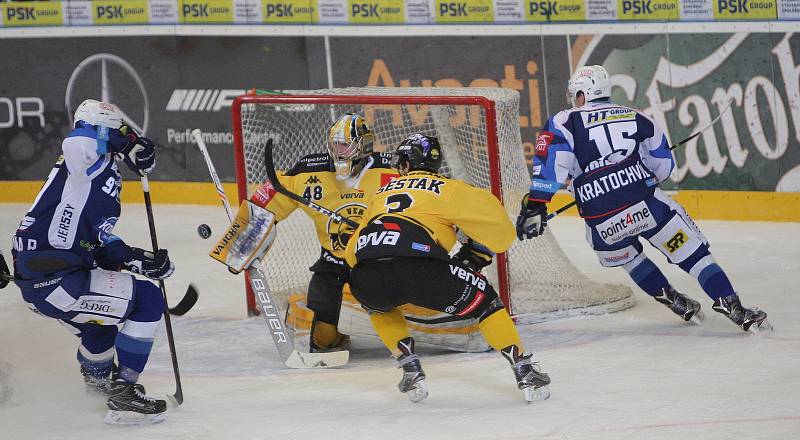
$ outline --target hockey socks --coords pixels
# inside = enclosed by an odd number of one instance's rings
[[[679,264],[682,269],[697,279],[702,288],[712,300],[716,300],[722,297],[727,297],[735,294],[733,286],[725,273],[715,261],[712,255],[709,254],[707,248],[701,247],[698,251],[683,262]]]
[[[513,322],[505,309],[499,309],[483,319],[479,323],[479,330],[488,344],[494,349],[500,351],[504,348],[513,345],[519,347],[520,351],[523,351],[521,340],[517,330]]]
[[[142,372],[149,357],[157,327],[162,316],[164,307],[160,289],[150,282],[137,280],[136,284],[134,308],[125,321],[115,340],[116,349],[120,368],[119,377],[128,382],[134,383],[138,381],[138,376]]]
[[[406,321],[403,315],[397,308],[385,313],[375,312],[370,312],[370,320],[377,334],[386,347],[391,351],[392,355],[396,357],[402,355],[401,351],[397,348],[399,341],[410,337]]]
[[[643,254],[639,254],[637,257],[622,266],[636,284],[649,295],[655,297],[663,288],[669,284],[667,279],[654,263]]]

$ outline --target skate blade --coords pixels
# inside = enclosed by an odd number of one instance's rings
[[[704,313],[700,310],[699,310],[690,318],[689,322],[692,324],[697,325],[702,325],[706,318]]]
[[[161,423],[166,419],[164,413],[154,414],[143,414],[130,411],[125,411],[109,410],[104,420],[106,424],[117,425],[145,425]]]
[[[748,331],[751,335],[764,336],[773,332],[773,328],[769,321],[765,318],[761,323],[752,325],[749,327]]]
[[[413,388],[406,393],[409,400],[414,403],[418,403],[424,401],[428,396],[428,390],[424,380],[415,383]]]
[[[532,386],[524,388],[522,390],[524,394],[525,400],[529,403],[548,399],[550,396],[549,386],[546,385],[538,388],[535,388]]]

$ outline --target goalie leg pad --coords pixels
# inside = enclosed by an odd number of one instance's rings
[[[232,271],[236,273],[248,268],[255,259],[264,257],[274,241],[276,234],[274,214],[250,201],[243,201],[234,220],[208,255],[224,264]]]

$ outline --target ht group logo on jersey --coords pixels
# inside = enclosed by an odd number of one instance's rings
[[[656,227],[657,223],[645,202],[639,202],[633,206],[615,215],[602,223],[595,226],[596,230],[602,239],[608,244],[614,244],[625,238],[639,234],[654,227]]]
[[[2,5],[4,22],[4,26],[18,26],[59,25],[63,25],[63,15],[61,2],[37,2],[33,3],[23,3],[20,7],[21,3],[6,3]]]
[[[149,22],[148,5],[146,0],[127,0],[123,1],[119,0],[114,1],[102,0],[96,0],[91,3],[93,8],[93,19],[95,24],[136,24]]]
[[[229,108],[232,104],[235,97],[245,94],[246,90],[242,89],[174,89],[166,106],[166,111],[212,111],[217,112],[225,108]]]
[[[350,23],[402,23],[405,21],[404,0],[374,0],[370,1],[352,0],[348,0],[349,20]]]
[[[585,0],[526,0],[524,5],[525,9],[525,17],[527,21],[541,22],[542,21],[582,21],[586,19],[586,15]]]
[[[233,15],[232,0],[206,0],[204,1],[183,1],[181,6],[180,19],[181,23],[208,23],[212,22],[233,23]]]
[[[656,20],[667,19],[679,19],[679,0],[617,0],[617,15],[620,20],[645,20],[652,19]]]
[[[435,17],[437,23],[470,22],[490,22],[494,21],[493,0],[468,0],[457,1],[435,0]]]
[[[266,0],[263,4],[263,21],[269,23],[315,23],[319,21],[318,9],[314,6],[317,3],[306,0],[286,0],[282,1]]]
[[[775,19],[777,16],[777,2],[774,0],[715,0],[713,14],[715,19]]]

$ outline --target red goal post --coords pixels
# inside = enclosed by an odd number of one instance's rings
[[[420,132],[438,136],[443,144],[445,158],[441,173],[489,190],[506,205],[509,216],[514,219],[520,198],[527,190],[530,180],[522,151],[519,130],[519,94],[514,90],[495,88],[346,88],[287,92],[283,94],[249,94],[235,98],[232,109],[237,183],[240,201],[247,198],[266,178],[263,166],[263,149],[267,139],[272,137],[277,145],[274,154],[277,169],[287,169],[304,155],[324,151],[327,128],[335,118],[348,111],[363,113],[376,135],[375,151],[392,151],[409,133]],[[498,254],[493,264],[485,271],[508,308],[517,316],[533,316],[532,320],[550,319],[547,315],[572,315],[571,311],[584,310],[578,314],[608,311],[629,306],[632,301],[629,290],[593,283],[571,266],[550,234],[541,239],[515,243],[508,253]],[[318,256],[319,247],[310,224],[294,214],[279,226],[278,239],[264,262],[272,289],[281,296],[305,290],[310,273],[307,269]],[[552,291],[561,289],[588,289],[600,294],[577,295],[582,299],[562,301]],[[533,267],[542,256],[557,260],[558,280],[547,274],[540,276],[537,270],[547,270],[552,264]],[[541,307],[530,307],[529,297],[543,290],[550,292],[544,295]],[[248,292],[248,312],[256,311],[253,293]],[[296,244],[310,242],[314,251],[301,250]],[[622,294],[608,294],[615,290]]]

